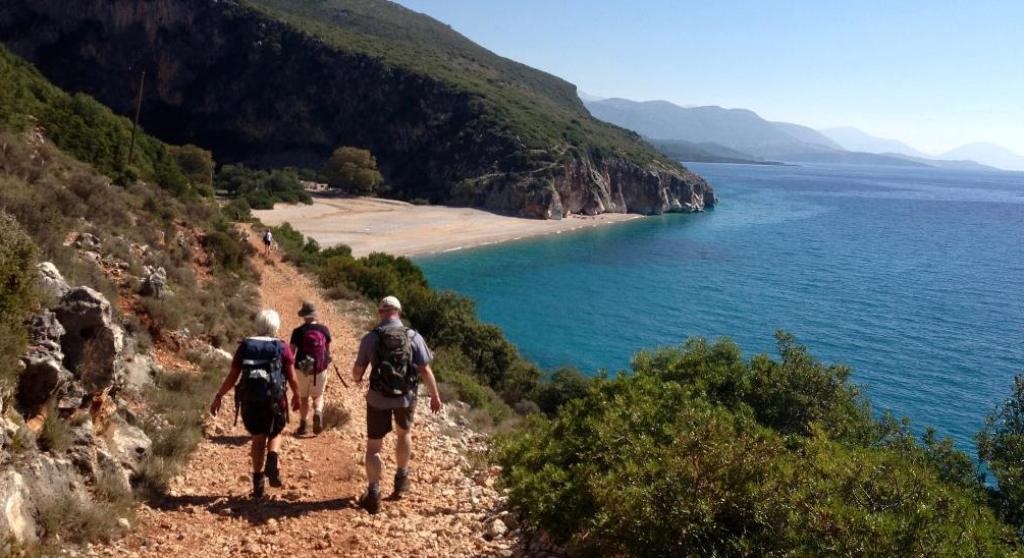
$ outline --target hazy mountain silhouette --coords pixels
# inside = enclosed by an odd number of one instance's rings
[[[978,142],[964,145],[944,153],[938,156],[943,159],[968,159],[986,165],[1006,170],[1024,171],[1024,157],[1001,146],[985,142]]]
[[[809,128],[783,126],[765,120],[752,111],[744,109],[727,109],[717,106],[706,106],[686,108],[662,100],[641,102],[618,98],[612,98],[599,101],[589,101],[584,103],[595,117],[635,131],[646,137],[662,140],[681,140],[696,143],[710,142],[760,158],[779,159],[793,154],[833,150],[828,139]],[[799,129],[796,133],[804,137],[815,136],[815,143],[805,142],[786,130]]]
[[[854,127],[847,126],[821,130],[821,133],[828,137],[844,149],[854,151],[860,151],[869,153],[905,155],[912,157],[929,158],[929,156],[898,140],[882,138],[868,134]]]

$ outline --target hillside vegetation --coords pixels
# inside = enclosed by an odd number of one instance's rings
[[[674,211],[700,211],[715,204],[714,192],[705,181],[658,153],[633,133],[592,118],[568,82],[486,51],[435,20],[382,0],[265,0],[212,2],[185,0],[135,5],[87,0],[71,12],[58,0],[16,0],[0,14],[0,38],[63,88],[91,93],[123,114],[132,114],[141,71],[146,69],[148,82],[142,102],[142,123],[164,141],[195,144],[212,151],[219,161],[265,168],[287,166],[319,170],[338,147],[369,149],[392,196],[479,207],[536,218],[560,218],[571,213],[626,212],[652,214]]]
[[[906,424],[886,415],[876,419],[858,388],[849,382],[849,368],[820,363],[788,335],[779,333],[777,359],[761,354],[744,361],[739,348],[731,342],[694,339],[679,347],[640,352],[634,357],[632,373],[593,381],[582,396],[564,404],[553,419],[535,417],[499,443],[497,457],[504,467],[511,506],[581,555],[636,556],[1008,556],[1020,552],[1019,465],[1008,466],[1021,455],[1022,385],[994,417],[981,445],[1000,482],[996,491],[983,484],[983,475],[969,457],[930,432],[916,440]]]
[[[256,7],[271,16],[343,50],[372,56],[387,65],[444,81],[454,88],[471,94],[482,106],[484,119],[501,132],[513,135],[531,150],[544,150],[543,156],[557,156],[558,146],[603,150],[645,162],[656,160],[672,164],[632,133],[592,118],[576,94],[576,86],[557,77],[495,54],[470,41],[447,25],[394,3],[373,0],[244,0],[245,4]]]
[[[132,160],[128,161],[132,129],[132,123],[125,118],[114,115],[110,110],[89,96],[80,93],[72,95],[54,86],[31,65],[13,54],[0,44],[0,76],[4,84],[0,91],[0,126],[8,129],[21,130],[38,125],[50,140],[67,153],[84,162],[91,164],[101,173],[120,182],[126,182],[138,178],[154,182],[180,196],[213,195],[209,182],[191,180],[175,155],[183,152],[170,149],[160,141],[145,133],[138,134]]]
[[[0,505],[9,510],[0,522],[0,556],[12,551],[11,543],[39,543],[45,556],[68,544],[106,541],[124,531],[121,520],[132,522],[134,497],[157,500],[201,436],[203,403],[224,364],[207,360],[214,346],[229,347],[249,330],[256,302],[247,248],[211,198],[208,167],[189,165],[210,155],[195,148],[174,148],[140,132],[133,161],[126,160],[131,124],[84,94],[68,95],[45,80],[28,64],[0,47],[0,218],[0,423]],[[159,269],[161,296],[153,295],[151,284]],[[120,455],[121,444],[131,444],[130,454]],[[92,314],[80,314],[76,308],[95,308]],[[61,321],[81,327],[67,332]],[[41,262],[53,264],[44,273]]]

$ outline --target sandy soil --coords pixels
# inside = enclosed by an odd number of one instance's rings
[[[327,382],[328,401],[344,408],[351,418],[341,427],[316,436],[296,437],[293,433],[298,419],[294,413],[286,431],[281,460],[284,488],[268,488],[269,499],[258,502],[249,499],[250,482],[247,439],[241,424],[233,425],[233,405],[228,395],[220,414],[209,424],[207,433],[180,476],[173,480],[169,497],[154,505],[140,507],[137,529],[110,547],[92,546],[83,556],[112,556],[122,558],[185,558],[311,556],[407,557],[420,556],[522,556],[516,531],[492,537],[493,524],[503,518],[513,521],[502,509],[503,496],[493,488],[495,470],[473,470],[465,455],[485,449],[485,439],[460,425],[451,402],[438,414],[420,411],[414,433],[414,456],[410,468],[412,491],[399,501],[384,501],[381,514],[370,516],[354,503],[365,488],[362,462],[365,439],[365,385],[344,387],[332,373]],[[253,258],[261,278],[262,305],[280,311],[283,322],[280,335],[286,338],[299,321],[295,313],[304,299],[314,301],[333,334],[332,352],[341,370],[350,369],[366,319],[345,313],[321,295],[315,284],[276,256]],[[390,494],[394,469],[393,435],[385,442],[385,472],[381,488],[384,496]],[[253,233],[250,238],[255,247],[259,238]]]
[[[252,213],[268,225],[278,225],[287,222],[304,234],[315,239],[323,246],[346,244],[352,248],[353,255],[360,256],[376,251],[409,256],[443,252],[546,234],[553,234],[639,218],[639,215],[605,214],[593,217],[573,215],[561,220],[539,220],[503,216],[476,209],[439,206],[418,206],[398,201],[373,198],[316,198],[313,205],[297,205],[277,204],[273,210],[257,210]]]

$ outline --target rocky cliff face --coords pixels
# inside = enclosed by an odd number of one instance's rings
[[[10,544],[33,545],[46,528],[39,519],[53,513],[74,513],[78,502],[88,501],[98,485],[128,495],[131,491],[130,478],[139,473],[150,451],[151,441],[139,427],[130,423],[135,419],[116,394],[129,386],[126,361],[147,358],[134,353],[133,342],[127,342],[124,329],[113,320],[110,304],[102,294],[86,286],[70,288],[52,263],[40,265],[40,289],[59,302],[52,308],[42,309],[27,320],[30,345],[23,359],[12,407],[5,407],[7,398],[0,400],[0,437],[17,443],[0,444],[0,534],[0,556],[13,550]],[[66,447],[51,448],[45,453],[34,449],[33,438],[43,436],[47,421],[61,421],[61,426],[50,427],[67,431]]]
[[[171,143],[196,143],[213,151],[220,162],[319,167],[337,145],[368,146],[376,155],[387,181],[406,196],[476,205],[500,212],[540,218],[559,218],[569,213],[699,211],[714,204],[713,190],[703,179],[677,166],[657,161],[639,163],[593,150],[555,146],[538,155],[502,126],[474,95],[431,76],[394,67],[373,56],[344,51],[232,1],[184,0],[81,0],[71,9],[61,0],[14,0],[0,4],[0,38],[13,50],[33,62],[47,77],[65,89],[87,92],[122,114],[131,114],[141,72],[147,72],[141,121],[146,130]]]

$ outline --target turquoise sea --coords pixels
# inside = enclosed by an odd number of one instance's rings
[[[790,331],[820,359],[852,365],[856,382],[864,384],[874,406],[908,416],[917,428],[932,425],[967,449],[992,406],[1009,394],[1014,373],[1024,373],[1024,174],[923,169],[816,166],[787,167],[693,164],[688,166],[711,181],[722,201],[718,208],[702,214],[657,216],[608,227],[417,259],[434,287],[456,291],[475,300],[483,320],[500,325],[524,355],[546,368],[570,364],[588,373],[626,369],[635,350],[679,343],[688,336],[731,337],[749,354],[774,351],[773,333],[778,327]]]

